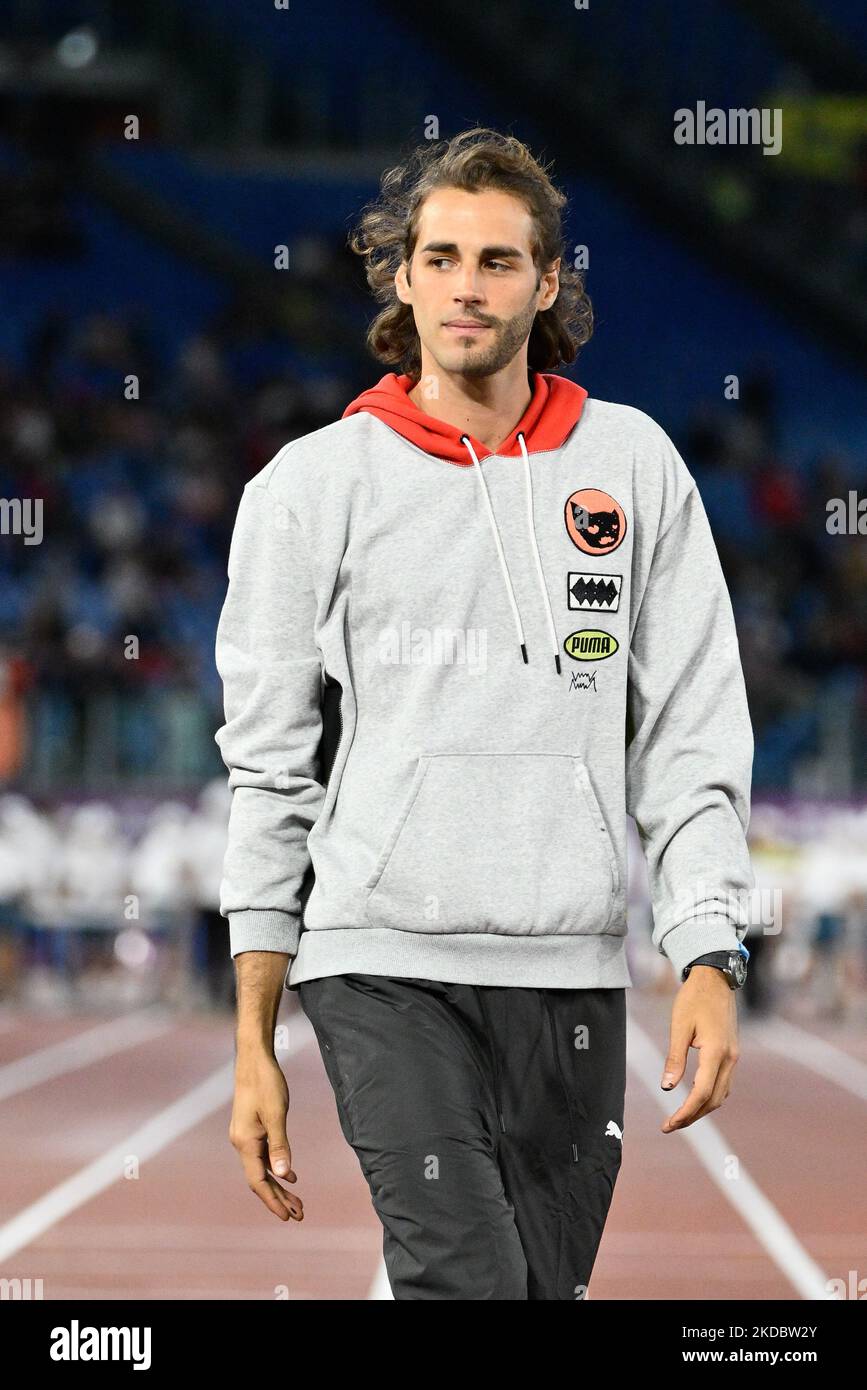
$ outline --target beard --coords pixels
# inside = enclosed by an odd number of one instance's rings
[[[468,379],[480,379],[496,374],[511,362],[529,336],[537,311],[532,299],[524,309],[507,320],[490,322],[491,340],[482,345],[478,343],[457,344],[449,363],[438,363],[444,370],[458,372]]]

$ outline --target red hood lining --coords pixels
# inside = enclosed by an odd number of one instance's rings
[[[364,411],[374,415],[423,451],[456,464],[472,466],[472,460],[460,436],[466,432],[420,409],[406,394],[417,382],[411,376],[388,372],[374,385],[352,400],[343,412],[342,418]],[[496,452],[497,456],[511,457],[521,454],[517,435],[523,431],[528,452],[542,452],[560,447],[580,418],[589,393],[582,387],[553,373],[531,372],[533,395],[525,413],[496,451],[490,449],[471,435],[467,436],[480,459]]]

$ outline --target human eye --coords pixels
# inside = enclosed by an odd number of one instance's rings
[[[430,257],[427,263],[428,265],[436,267],[444,263],[452,264],[452,258],[446,256]],[[509,270],[512,268],[510,264],[504,261],[490,259],[486,264],[497,267],[501,270]]]

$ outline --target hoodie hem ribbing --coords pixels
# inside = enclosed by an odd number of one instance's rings
[[[453,983],[534,988],[623,988],[632,986],[625,948],[625,935],[519,936],[485,933],[422,934],[385,928],[343,929],[319,929],[302,931],[297,956],[292,960],[285,985],[290,991],[306,980],[345,973],[358,973],[434,979]]]
[[[297,951],[301,927],[299,917],[295,914],[275,909],[244,909],[227,912],[229,926],[230,954],[233,958],[242,952],[251,951],[275,951],[291,955]]]

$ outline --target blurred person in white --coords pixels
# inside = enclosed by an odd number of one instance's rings
[[[27,928],[43,922],[50,923],[55,920],[61,853],[61,839],[51,819],[36,808],[22,794],[9,792],[0,798],[0,932],[4,938],[0,962],[0,991],[5,999],[20,997],[27,967]]]
[[[863,929],[863,905],[867,891],[867,861],[863,814],[840,808],[816,811],[813,829],[802,848],[796,882],[796,890],[809,957],[806,975],[814,1014],[817,1018],[840,1022],[850,1016],[859,982],[859,936]]]
[[[192,899],[198,911],[198,924],[195,959],[203,977],[210,1003],[219,1008],[232,1007],[235,1002],[235,982],[232,961],[225,948],[225,921],[220,912],[220,880],[226,847],[231,795],[225,777],[216,777],[203,788],[190,818],[184,838]]]

